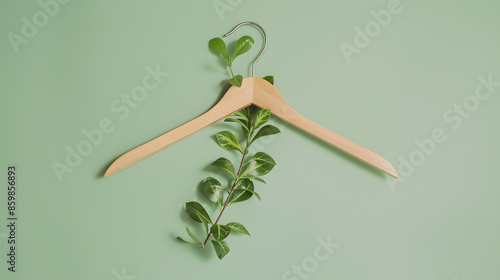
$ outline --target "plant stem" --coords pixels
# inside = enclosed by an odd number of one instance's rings
[[[233,71],[231,66],[228,66],[230,71],[233,78],[235,78]]]
[[[244,162],[245,156],[247,155],[249,146],[250,146],[250,135],[247,140],[246,144],[240,164],[235,180],[231,188],[227,198],[223,207],[213,226],[217,225],[221,217],[229,203],[229,199],[230,199],[236,185],[239,180],[239,176]],[[208,232],[207,236],[204,242],[203,247],[205,246],[209,239],[211,235],[211,232]],[[251,122],[249,119],[249,129],[251,126]]]

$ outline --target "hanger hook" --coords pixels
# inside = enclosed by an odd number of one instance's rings
[[[247,22],[243,22],[234,27],[231,31],[223,35],[225,37],[229,36],[230,35],[236,31],[240,26],[249,24],[257,26],[262,32],[264,36],[264,46],[261,52],[257,58],[254,61],[252,65],[252,77],[255,77],[255,67],[257,62],[261,57],[264,53],[267,47],[267,37],[266,33],[262,27],[258,24],[254,22],[248,21]]]

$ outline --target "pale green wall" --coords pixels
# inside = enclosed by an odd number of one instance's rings
[[[500,81],[500,5],[498,1],[281,1],[244,0],[190,1],[72,1],[59,7],[37,30],[23,30],[23,19],[43,21],[46,14],[36,1],[3,0],[0,4],[0,67],[1,102],[0,190],[0,279],[117,279],[135,275],[135,280],[178,279],[302,279],[288,270],[305,265],[308,279],[388,280],[491,280],[500,278],[500,179],[499,84],[494,85],[488,97],[484,87],[475,92],[481,84],[479,77]],[[184,233],[183,203],[201,199],[195,190],[203,178],[216,175],[208,165],[222,155],[234,160],[238,155],[219,149],[212,136],[229,125],[220,122],[111,177],[102,178],[103,171],[115,157],[201,114],[217,102],[228,74],[208,47],[209,39],[220,36],[245,19],[262,24],[270,36],[268,50],[257,66],[257,76],[275,75],[277,88],[296,110],[312,120],[385,156],[403,175],[397,182],[306,134],[273,118],[283,133],[260,145],[279,163],[267,177],[268,185],[256,185],[263,198],[231,207],[223,219],[239,221],[247,227],[253,236],[230,236],[231,253],[220,262],[209,247],[205,252],[176,241],[174,236]],[[18,170],[17,273],[7,272],[6,168],[14,163]],[[102,140],[60,181],[52,169],[54,162],[65,163],[66,147],[74,149],[86,139],[81,130],[97,129],[102,121],[108,129]],[[137,106],[125,114],[122,99],[148,75],[148,66],[167,73]],[[262,44],[262,37],[254,27],[242,27],[227,43],[246,33],[256,38],[256,47],[236,63],[235,70],[248,77],[251,61]],[[325,261],[316,262],[314,250],[329,238],[336,246]],[[391,9],[391,18],[381,28],[370,12]],[[434,148],[425,155],[415,143],[434,136]],[[356,29],[364,30],[367,25],[375,33],[366,43]],[[466,102],[466,108],[461,117],[454,106]],[[230,7],[219,15],[213,3]],[[341,47],[354,51],[346,56]]]

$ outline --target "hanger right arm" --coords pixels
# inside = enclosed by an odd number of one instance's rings
[[[254,104],[262,108],[270,109],[272,114],[316,137],[352,156],[387,173],[392,176],[398,178],[397,172],[391,164],[386,159],[374,152],[342,136],[335,133],[308,119],[301,115],[291,108],[276,88],[266,81],[258,78],[253,78],[255,86],[259,89],[254,90]]]
[[[385,172],[390,175],[396,178],[398,177],[397,171],[394,168],[387,160],[378,154],[344,137],[323,127],[320,125],[306,118],[295,111],[291,107],[288,110],[280,112],[272,112],[272,113],[291,124],[295,126],[333,146],[354,157]]]

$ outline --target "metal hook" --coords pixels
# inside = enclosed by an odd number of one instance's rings
[[[264,46],[261,52],[257,58],[255,60],[252,65],[252,77],[255,77],[255,66],[257,62],[261,57],[265,51],[267,47],[267,36],[263,28],[258,24],[254,22],[248,21],[247,22],[243,22],[234,27],[231,31],[223,35],[225,37],[229,36],[230,35],[237,30],[240,26],[248,24],[251,24],[257,26],[262,32],[264,36]]]

